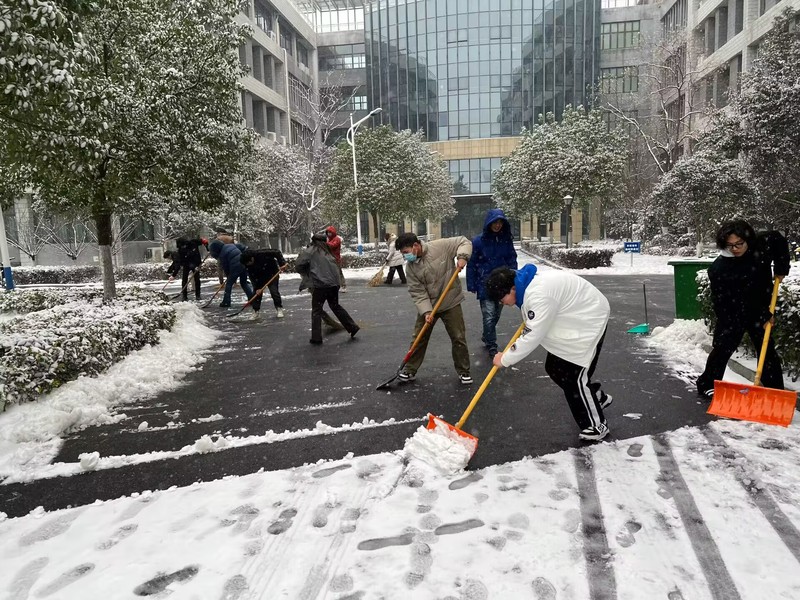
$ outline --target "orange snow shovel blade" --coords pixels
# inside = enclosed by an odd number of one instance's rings
[[[753,385],[721,381],[715,381],[713,399],[707,413],[719,416],[788,427],[792,420],[794,414],[797,398],[797,392],[763,387],[759,385],[762,374],[772,326],[771,321],[765,325],[765,332]],[[774,314],[777,301],[780,278],[775,278],[770,310]]]
[[[797,393],[793,391],[781,390],[753,385],[721,381],[715,381],[713,400],[707,412],[718,416],[751,421],[787,427],[791,422],[794,415],[797,397]]]
[[[473,455],[477,448],[478,439],[474,436],[463,431],[462,427],[478,402],[494,376],[498,370],[498,366],[493,366],[456,425],[454,426],[439,418],[429,413],[428,420],[427,429],[437,433],[442,432],[446,434],[449,438],[461,442],[464,447],[470,452],[470,457]],[[526,324],[522,322],[504,349],[504,353],[512,346],[522,333]]]

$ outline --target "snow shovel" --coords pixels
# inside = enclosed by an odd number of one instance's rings
[[[642,334],[647,335],[650,333],[649,328],[649,323],[647,311],[646,286],[643,282],[644,306],[644,313],[645,319],[644,323],[635,326],[628,330],[627,333],[632,334]]]
[[[797,398],[797,392],[763,387],[760,384],[772,325],[769,321],[765,326],[765,332],[753,385],[721,381],[715,381],[713,400],[707,412],[719,416],[787,427],[791,422],[794,414]],[[774,316],[780,279],[775,278],[770,311]]]
[[[220,285],[212,296],[201,308],[207,308],[213,301],[222,289],[225,287],[227,280],[220,284]]]
[[[465,446],[470,452],[470,456],[474,453],[477,447],[478,439],[462,430],[463,426],[485,391],[498,370],[498,366],[493,366],[474,396],[472,400],[455,426],[451,425],[442,419],[430,413],[428,415],[428,420],[427,429],[438,433],[442,427],[454,435],[447,435],[451,439],[456,439],[463,442]],[[524,321],[518,328],[502,352],[507,351],[516,341],[522,333],[525,327]]]
[[[392,382],[396,380],[411,357],[416,350],[420,341],[427,330],[433,322],[433,318],[438,310],[443,300],[459,275],[461,268],[457,266],[455,271],[441,293],[431,312],[431,323],[425,322],[413,342],[410,348],[394,375],[390,378],[376,387],[376,390],[386,389]]]
[[[279,267],[278,272],[270,278],[266,284],[256,291],[254,295],[238,310],[232,314],[228,315],[230,318],[234,317],[238,315],[254,302],[257,298],[263,294],[264,290],[276,280],[280,274],[286,267],[286,264]]]

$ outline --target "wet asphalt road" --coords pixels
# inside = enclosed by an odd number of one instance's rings
[[[464,305],[475,385],[462,386],[453,368],[448,337],[440,324],[434,330],[427,356],[415,382],[376,392],[375,387],[395,372],[410,343],[415,311],[404,285],[367,288],[364,281],[353,280],[340,301],[362,327],[355,341],[343,332],[328,334],[322,347],[309,345],[310,295],[296,293],[297,280],[282,282],[287,318],[277,320],[270,300],[264,303],[262,322],[231,323],[215,303],[206,311],[210,325],[223,332],[202,368],[190,374],[181,388],[120,409],[128,417],[116,424],[89,428],[67,438],[56,461],[76,462],[80,453],[97,451],[103,456],[139,454],[160,450],[177,450],[210,433],[243,437],[313,428],[318,421],[334,427],[361,421],[366,418],[379,422],[392,418],[414,422],[248,446],[27,483],[0,486],[0,510],[14,517],[41,505],[47,509],[86,504],[146,490],[162,489],[258,471],[282,469],[324,459],[338,459],[350,452],[361,455],[400,449],[430,411],[455,424],[491,366],[480,342],[481,321],[478,303],[470,293]],[[643,321],[642,282],[646,282],[651,326],[668,325],[675,318],[672,276],[587,276],[608,297],[613,312],[595,377],[615,399],[607,414],[612,440],[658,433],[709,421],[704,408],[688,385],[672,373],[639,337],[626,334],[627,329]],[[565,399],[543,371],[544,351],[539,349],[514,370],[503,370],[496,376],[464,428],[481,439],[469,468],[473,469],[568,449],[582,444]],[[498,329],[499,340],[503,345],[519,324],[519,311],[505,308]],[[160,430],[137,431],[142,420]],[[196,421],[217,414],[221,420]]]

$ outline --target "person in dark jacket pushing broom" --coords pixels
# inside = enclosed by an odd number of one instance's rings
[[[708,270],[713,308],[716,318],[712,350],[708,357],[705,369],[697,381],[698,394],[711,401],[714,393],[714,381],[722,379],[729,359],[739,346],[746,331],[758,354],[760,353],[765,333],[764,326],[774,318],[769,309],[773,287],[773,262],[775,278],[780,281],[790,271],[788,241],[780,233],[773,231],[757,234],[749,223],[743,220],[724,222],[717,232],[716,243],[721,252]],[[784,389],[781,361],[771,338],[767,348],[761,382],[762,386],[780,390]]]

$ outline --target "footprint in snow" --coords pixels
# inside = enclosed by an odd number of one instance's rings
[[[427,530],[429,531],[434,530],[440,526],[442,522],[440,517],[433,513],[429,513],[420,519],[420,528],[423,530]]]
[[[316,528],[322,528],[326,526],[328,522],[328,517],[333,510],[340,504],[334,501],[327,501],[318,506],[315,510],[312,521],[312,526]]]
[[[450,490],[456,490],[461,489],[473,483],[480,481],[483,477],[480,473],[476,472],[472,472],[467,476],[452,482],[448,486]]]
[[[411,545],[410,551],[411,555],[411,567],[404,577],[407,587],[413,588],[423,582],[430,569],[433,562],[433,558],[431,554],[431,548],[427,543],[415,542]]]
[[[84,576],[94,570],[95,566],[93,563],[84,563],[64,573],[48,585],[37,592],[37,597],[47,597],[61,590]]]
[[[642,456],[642,452],[643,446],[641,443],[632,443],[627,450],[627,454],[632,457],[637,457],[637,458]]]
[[[479,580],[469,579],[465,581],[465,582],[460,595],[462,600],[488,600],[489,595],[487,587]]]
[[[33,531],[21,537],[19,543],[23,546],[28,546],[38,542],[51,539],[67,531],[74,520],[78,517],[82,510],[73,510],[49,520]]]
[[[26,564],[17,573],[8,590],[8,600],[25,600],[29,597],[29,592],[38,579],[42,570],[49,562],[48,557],[41,557]]]
[[[377,538],[361,541],[357,547],[360,550],[370,551],[377,550],[392,546],[401,546],[411,544],[414,538],[414,533],[405,533],[401,535],[387,538]]]
[[[239,574],[232,577],[225,582],[220,600],[238,600],[248,591],[249,587],[246,579],[243,575]]]
[[[569,496],[569,492],[564,489],[553,489],[548,492],[548,496],[552,499],[558,501],[566,500]]]
[[[158,496],[154,494],[140,497],[137,501],[132,504],[122,513],[118,519],[118,521],[127,520],[134,517],[141,511],[146,508],[158,498]]]
[[[616,538],[617,542],[624,548],[632,546],[636,541],[634,536],[642,529],[642,525],[636,521],[630,520],[625,523],[624,529],[617,533]]]
[[[278,535],[284,533],[292,525],[293,519],[297,514],[297,509],[285,509],[280,514],[277,520],[270,524],[267,530],[271,535]]]
[[[522,513],[515,513],[509,516],[508,521],[509,526],[518,529],[528,529],[530,522],[529,517]]]
[[[260,512],[256,507],[251,504],[245,504],[240,506],[239,506],[230,511],[230,514],[236,516],[235,524],[233,529],[234,533],[241,533],[247,531]]]
[[[435,532],[437,536],[461,533],[473,529],[485,526],[484,522],[478,519],[469,519],[461,522],[444,524],[436,528]]]
[[[438,498],[438,492],[434,490],[420,489],[419,494],[419,499],[417,507],[417,513],[426,513],[430,511],[433,505]]]
[[[557,596],[556,590],[552,583],[544,577],[538,577],[532,581],[532,587],[535,598],[535,600],[556,600]]]
[[[169,574],[162,574],[136,587],[132,592],[138,596],[150,596],[159,594],[168,588],[172,583],[186,581],[194,577],[199,571],[199,567],[192,565]]]
[[[353,579],[349,574],[345,573],[333,577],[329,585],[329,591],[336,593],[349,592],[353,587],[354,584]]]
[[[476,503],[480,504],[484,502],[489,498],[488,494],[482,493],[476,493],[474,496]]]
[[[361,517],[361,509],[357,508],[348,508],[343,511],[342,518],[339,529],[341,533],[351,533],[355,531],[357,525],[356,521]]]
[[[503,536],[496,536],[486,540],[487,544],[491,546],[498,551],[502,551],[507,543],[507,538]]]
[[[562,530],[568,533],[575,533],[579,528],[581,521],[580,511],[577,509],[569,509],[564,516],[564,520],[561,527]]]
[[[339,471],[348,469],[353,467],[349,464],[343,464],[336,466],[318,470],[312,474],[312,478],[324,478],[332,475]]]
[[[135,523],[130,523],[132,524],[125,525],[120,528],[108,539],[96,545],[97,550],[106,550],[114,546],[132,534],[138,529],[138,525]]]
[[[368,460],[365,460],[360,462],[357,466],[356,473],[357,477],[362,479],[366,479],[381,472],[382,471],[382,467]]]

